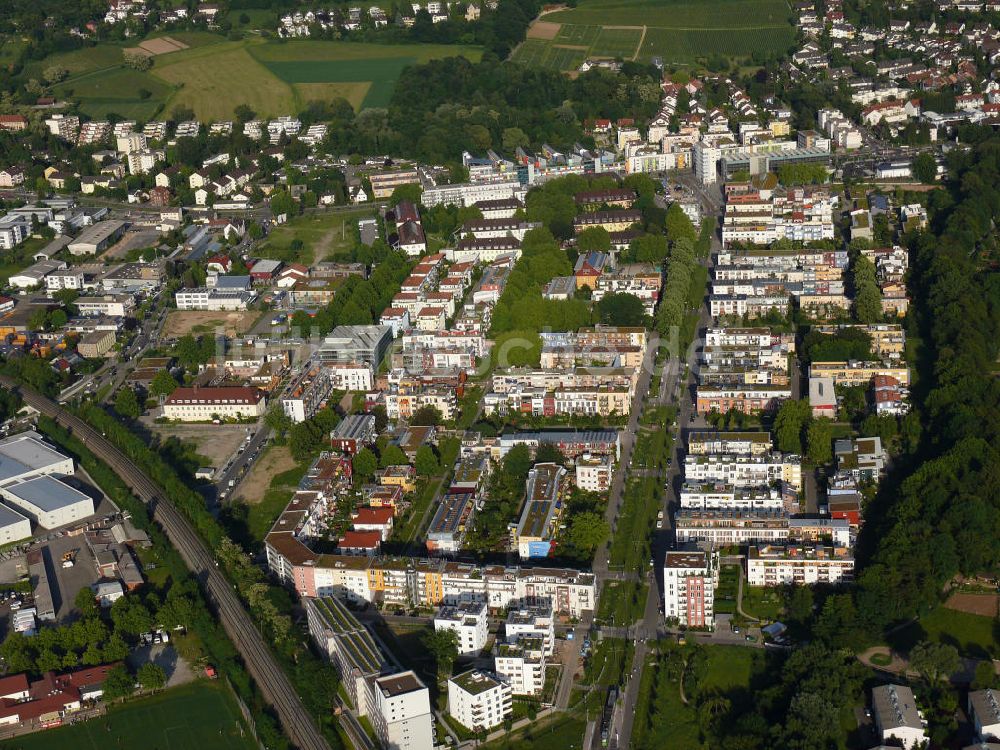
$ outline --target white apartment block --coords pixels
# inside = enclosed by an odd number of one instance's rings
[[[502,680],[510,685],[512,693],[516,695],[540,695],[544,689],[546,660],[544,655],[543,644],[541,638],[529,638],[525,637],[512,644],[502,644],[497,647],[495,659],[495,670]]]
[[[455,633],[458,639],[458,651],[461,656],[478,656],[485,646],[489,636],[489,628],[487,607],[485,602],[465,600],[456,605],[441,607],[434,617],[434,630],[449,630]]]
[[[766,486],[781,481],[787,482],[797,493],[802,487],[801,458],[791,454],[771,453],[759,456],[724,454],[699,456],[690,454],[685,457],[684,476],[686,481],[697,483],[716,483],[729,485],[741,488]]]
[[[683,626],[693,628],[714,628],[714,595],[718,582],[718,561],[715,553],[705,552],[671,551],[666,554],[663,570],[664,578],[664,616],[669,619],[675,619]]]
[[[448,710],[450,715],[461,724],[470,730],[491,729],[502,724],[505,718],[512,713],[512,689],[510,685],[490,673],[479,670],[471,670],[448,679]]]
[[[175,302],[178,310],[229,311],[245,311],[256,298],[256,293],[251,291],[238,289],[224,289],[205,287],[179,290],[175,295]]]
[[[263,391],[255,388],[241,387],[179,387],[168,397],[163,406],[163,418],[187,422],[208,421],[216,419],[256,419],[262,417],[266,411],[266,399]]]
[[[505,625],[505,634],[507,642],[516,642],[522,638],[541,638],[543,654],[547,657],[554,655],[555,634],[552,608],[550,604],[546,603],[509,610]]]
[[[428,690],[412,670],[376,678],[370,684],[368,714],[378,739],[383,747],[395,750],[426,750],[435,747],[433,719]]]
[[[488,183],[466,183],[434,186],[424,189],[420,202],[428,208],[441,204],[448,204],[464,206],[470,206],[478,202],[516,198],[522,201],[527,191],[517,180],[511,181]]]
[[[593,492],[604,492],[610,489],[614,470],[614,460],[612,456],[608,455],[601,456],[585,454],[576,459],[575,476],[577,486],[583,490]]]
[[[747,557],[747,580],[751,586],[776,586],[850,583],[854,577],[854,559],[849,548],[793,545],[769,545],[750,548]]]

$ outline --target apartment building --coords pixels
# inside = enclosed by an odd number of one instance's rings
[[[872,691],[872,711],[877,735],[884,744],[901,744],[904,749],[921,747],[928,741],[927,723],[917,706],[912,690],[906,686],[892,684],[875,687]]]
[[[510,525],[510,548],[518,552],[520,559],[543,558],[548,556],[558,525],[562,503],[567,488],[563,479],[567,472],[565,468],[553,463],[536,464],[530,471],[527,482],[525,502],[518,523]]]
[[[428,689],[412,670],[375,678],[371,681],[368,696],[369,703],[368,714],[377,737],[382,746],[396,750],[426,750],[435,746],[433,718]]]
[[[433,516],[426,535],[426,547],[429,554],[454,554],[460,551],[463,546],[466,533],[471,528],[477,505],[477,494],[472,490],[452,487],[442,498]]]
[[[732,384],[728,385],[698,385],[696,392],[696,412],[703,416],[714,412],[724,414],[732,410],[749,415],[775,411],[782,402],[791,398],[792,394],[790,385],[752,384],[745,385]]]
[[[718,582],[718,557],[716,553],[700,551],[671,551],[666,554],[663,567],[664,585],[664,615],[669,620],[675,620],[683,627],[712,629],[714,625],[714,595]]]
[[[684,462],[684,476],[686,481],[700,483],[715,483],[726,484],[738,487],[755,487],[771,485],[777,482],[785,482],[796,492],[801,491],[802,485],[801,458],[795,455],[774,452],[758,456],[730,454],[696,455],[686,455]]]
[[[537,637],[519,637],[514,642],[497,645],[495,655],[495,671],[504,682],[509,684],[514,695],[540,695],[544,689],[546,660],[542,638]]]
[[[440,607],[434,618],[434,628],[438,631],[447,630],[455,633],[458,640],[458,653],[463,656],[478,656],[486,645],[489,635],[489,628],[487,606],[483,601],[468,599],[454,605]]]
[[[555,635],[552,605],[548,601],[532,605],[522,605],[515,602],[509,610],[505,624],[505,637],[508,642],[515,642],[522,637],[541,638],[543,654],[547,657],[553,656],[555,648]]]
[[[769,432],[721,431],[700,431],[688,433],[687,452],[693,455],[726,454],[749,455],[759,456],[771,452],[773,448],[771,436]]]
[[[613,478],[614,466],[614,459],[609,455],[592,455],[586,454],[577,458],[575,465],[575,480],[578,487],[583,490],[591,492],[604,492],[609,490]]]
[[[506,717],[512,714],[512,686],[494,674],[477,669],[473,669],[448,679],[448,713],[463,726],[474,732],[490,729],[502,725]]]
[[[814,362],[809,365],[809,378],[831,378],[835,385],[858,386],[869,386],[875,376],[892,377],[903,386],[908,387],[910,383],[909,369],[907,365],[864,361],[842,361],[838,362]]]
[[[320,652],[326,656],[336,668],[350,700],[352,707],[363,716],[368,710],[367,692],[367,681],[378,676],[387,666],[387,661],[375,642],[370,632],[359,622],[351,611],[336,597],[327,596],[319,598],[308,598],[304,599],[310,635]]]
[[[752,586],[768,586],[834,584],[853,582],[855,562],[850,548],[826,546],[809,546],[797,544],[769,544],[749,547],[747,558],[747,581]]]
[[[257,419],[263,416],[266,410],[266,398],[264,392],[256,388],[223,386],[219,387],[196,387],[179,387],[165,400],[163,407],[163,417],[167,419],[192,422],[222,419]]]

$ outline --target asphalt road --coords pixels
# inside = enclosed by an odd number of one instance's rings
[[[653,532],[652,555],[655,563],[650,573],[650,589],[642,619],[627,631],[627,637],[634,642],[634,653],[632,665],[614,721],[611,746],[619,748],[629,747],[640,683],[640,676],[648,653],[647,640],[658,638],[661,621],[661,591],[660,562],[674,542],[672,522],[680,481],[680,469],[683,452],[683,437],[692,426],[699,426],[697,420],[692,423],[699,348],[705,329],[711,322],[706,295],[702,305],[696,339],[688,352],[683,353],[683,365],[680,357],[671,357],[665,365],[660,392],[652,396],[651,405],[676,403],[678,407],[678,418],[670,464],[663,478],[665,487],[663,528]],[[717,188],[693,186],[694,191],[702,199],[704,215],[718,217],[721,207],[721,197]],[[709,269],[713,269],[715,256],[721,248],[717,236],[713,235],[711,252],[707,262]],[[646,389],[638,392],[646,394]]]

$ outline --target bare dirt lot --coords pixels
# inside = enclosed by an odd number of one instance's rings
[[[259,312],[190,311],[180,310],[174,310],[169,313],[165,322],[162,334],[164,338],[177,338],[190,334],[212,333],[219,328],[223,328],[226,336],[231,337],[242,334],[250,330],[259,316]]]
[[[246,427],[242,425],[215,424],[158,424],[152,423],[148,426],[163,439],[175,437],[184,442],[193,444],[197,453],[208,459],[208,464],[216,468],[222,467],[240,446],[246,437]]]
[[[155,55],[165,54],[185,49],[189,46],[171,37],[166,36],[144,41],[139,44],[139,47],[145,51]]]
[[[541,21],[537,21],[528,28],[527,37],[536,39],[551,40],[555,38],[561,28],[561,24],[557,23]]]
[[[972,614],[993,617],[998,616],[998,603],[1000,603],[1000,597],[996,594],[955,593],[949,597],[944,606],[950,609]]]
[[[297,464],[291,455],[289,448],[285,446],[271,446],[254,465],[250,473],[240,486],[240,498],[248,504],[255,504],[260,502],[269,488],[273,477],[294,468]]]

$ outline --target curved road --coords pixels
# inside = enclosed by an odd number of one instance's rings
[[[161,488],[108,440],[82,420],[68,412],[51,400],[5,376],[0,376],[0,385],[18,393],[26,404],[54,420],[82,440],[96,456],[107,463],[150,509],[152,517],[163,529],[167,536],[201,584],[208,600],[240,654],[251,675],[277,713],[286,733],[300,750],[330,750],[330,746],[320,732],[258,630],[229,583],[218,569],[213,557],[186,518],[167,500]]]

